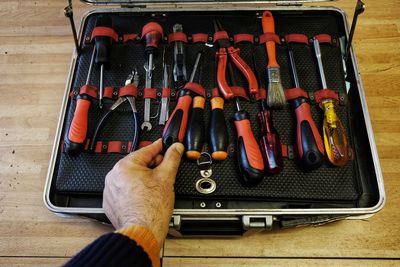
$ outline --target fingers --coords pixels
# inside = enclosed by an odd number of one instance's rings
[[[158,166],[162,161],[163,159],[163,155],[160,154],[156,156],[152,161],[149,166],[150,167],[154,168]]]
[[[156,157],[156,156],[160,154],[162,150],[162,143],[161,138],[156,141],[152,143],[152,144],[142,148],[128,155],[125,159],[132,161],[142,166],[147,167],[153,162]]]
[[[184,146],[180,143],[175,143],[166,152],[162,161],[156,169],[166,174],[167,175],[164,177],[172,178],[174,181],[179,167],[184,150]]]

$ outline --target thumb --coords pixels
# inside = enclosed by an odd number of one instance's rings
[[[184,146],[180,143],[174,143],[166,152],[162,161],[158,167],[156,169],[161,171],[165,173],[168,178],[172,178],[175,179],[181,160],[184,150]]]

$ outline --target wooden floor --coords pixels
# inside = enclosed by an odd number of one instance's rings
[[[43,188],[73,46],[69,24],[62,14],[66,0],[1,0],[0,5],[0,266],[49,266],[60,265],[99,235],[111,230],[106,226],[80,218],[61,218],[51,213],[44,207],[42,199]],[[400,170],[400,0],[395,0],[367,1],[367,10],[359,19],[359,25],[355,34],[354,45],[358,58],[386,186],[387,200],[385,208],[371,219],[364,221],[343,221],[319,227],[307,227],[259,234],[243,238],[229,239],[167,239],[163,253],[163,266],[263,266],[284,265],[307,266],[341,265],[346,266],[400,266],[400,248]],[[355,0],[343,0],[332,3],[344,9],[351,17]],[[85,11],[91,8],[74,0],[77,23]]]

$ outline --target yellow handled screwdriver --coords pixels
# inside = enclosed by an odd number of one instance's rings
[[[335,110],[336,103],[338,102],[334,99],[328,99],[321,100],[320,106],[324,113],[323,129],[324,141],[325,150],[329,160],[333,165],[338,166],[344,166],[347,162],[349,158],[348,142],[346,135],[346,131]],[[324,72],[319,41],[314,37],[313,43],[315,54],[317,61],[320,74],[321,82],[323,89],[327,89],[327,85]]]

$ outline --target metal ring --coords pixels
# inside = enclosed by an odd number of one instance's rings
[[[199,193],[204,194],[209,194],[215,191],[216,187],[216,182],[213,180],[209,178],[200,178],[196,183],[196,189]]]

